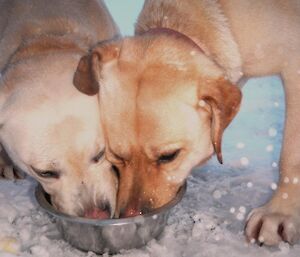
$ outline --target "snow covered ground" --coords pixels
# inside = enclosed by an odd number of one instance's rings
[[[269,248],[246,244],[243,234],[243,229],[246,215],[252,208],[260,205],[268,199],[272,193],[272,185],[277,182],[278,172],[277,165],[282,134],[284,107],[282,87],[279,79],[274,77],[252,80],[243,88],[244,98],[241,110],[237,117],[227,130],[224,139],[223,152],[225,164],[219,166],[214,157],[206,166],[194,170],[188,181],[188,190],[184,199],[172,212],[169,218],[168,225],[160,239],[151,241],[148,245],[141,249],[135,249],[123,252],[116,256],[137,257],[189,257],[258,256],[265,257],[274,256],[299,256],[300,244],[293,247],[283,243],[279,247]],[[47,216],[38,208],[33,195],[36,182],[28,177],[26,180],[14,182],[10,181],[0,181],[0,257],[20,256],[25,257],[46,257],[50,256],[63,257],[93,257],[95,253],[83,253],[71,247],[61,239],[55,226]]]
[[[184,199],[172,212],[168,221],[168,225],[160,239],[151,241],[144,248],[125,251],[115,256],[132,257],[236,257],[247,256],[274,257],[285,256],[294,257],[299,256],[300,244],[293,247],[283,243],[279,247],[269,248],[246,244],[243,234],[243,229],[246,215],[251,209],[264,203],[271,195],[278,177],[278,164],[284,117],[284,96],[280,80],[276,76],[263,79],[252,79],[243,89],[244,97],[241,110],[224,135],[223,148],[224,165],[219,165],[214,157],[206,166],[194,170],[188,181],[188,190]],[[55,226],[48,217],[38,208],[33,195],[36,182],[32,179],[28,179],[16,182],[8,181],[0,181],[0,257],[7,257],[19,256],[26,257],[84,257],[95,257],[94,253],[83,253],[73,248],[61,239]],[[119,22],[121,29],[125,34],[131,31],[132,20],[127,25],[121,21],[116,8],[120,0],[109,0],[109,6]],[[130,17],[135,17],[141,5],[142,1],[133,0],[132,5],[137,8]],[[121,3],[127,3],[127,8],[131,8],[128,0]]]

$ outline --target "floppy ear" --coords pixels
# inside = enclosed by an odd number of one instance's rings
[[[216,153],[218,161],[223,164],[221,147],[223,133],[225,129],[230,123],[237,113],[239,109],[242,97],[242,94],[239,88],[228,81],[224,79],[218,79],[209,81],[205,80],[205,84],[200,85],[198,92],[199,101],[205,101],[209,105],[212,114],[211,135],[215,153]]]
[[[111,42],[109,43],[103,43],[98,45],[92,50],[90,54],[83,56],[80,60],[73,78],[73,83],[78,90],[83,93],[89,95],[94,95],[98,93],[99,89],[99,81],[102,68],[104,64],[109,62],[115,59],[119,56],[120,47],[118,42]]]

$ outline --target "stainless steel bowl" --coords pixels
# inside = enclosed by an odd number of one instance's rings
[[[138,248],[143,246],[153,239],[159,237],[165,226],[169,215],[170,209],[180,202],[184,195],[186,190],[186,182],[180,189],[175,198],[165,205],[157,209],[150,213],[129,218],[99,220],[70,216],[55,210],[49,201],[49,197],[40,185],[37,186],[35,193],[37,201],[43,210],[51,216],[55,218],[56,224],[63,238],[73,246],[84,251],[92,251],[96,253],[102,253],[107,252],[111,254],[117,253],[122,249]]]

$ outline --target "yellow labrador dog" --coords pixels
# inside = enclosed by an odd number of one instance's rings
[[[38,180],[50,195],[53,204],[60,210],[68,214],[95,218],[108,217],[114,214],[116,195],[116,187],[117,179],[111,171],[111,165],[103,158],[104,150],[104,139],[99,120],[99,105],[97,96],[88,96],[78,91],[73,84],[73,76],[81,56],[87,53],[88,49],[97,42],[112,38],[118,34],[118,30],[102,0],[83,1],[79,0],[55,0],[51,1],[43,0],[1,0],[0,5],[0,68],[2,75],[0,82],[0,137],[1,143],[14,163],[21,169]]]
[[[222,162],[221,144],[223,132],[238,111],[241,100],[241,93],[238,86],[246,77],[279,74],[284,82],[287,103],[286,124],[280,166],[281,178],[278,190],[267,204],[251,213],[246,228],[246,235],[249,240],[256,240],[267,245],[274,245],[283,240],[293,243],[298,239],[300,228],[300,183],[297,183],[300,172],[300,157],[298,151],[300,144],[299,126],[300,72],[300,0],[257,0],[252,1],[240,0],[146,0],[136,25],[136,36],[114,41],[96,46],[90,54],[82,59],[74,79],[78,88],[87,93],[97,93],[97,80],[100,85],[100,103],[105,136],[107,157],[119,170],[120,179],[117,208],[117,215],[130,216],[158,207],[167,202],[174,196],[194,166],[202,164],[215,152],[219,161]]]

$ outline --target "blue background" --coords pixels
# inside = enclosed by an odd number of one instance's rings
[[[132,0],[128,1],[124,0],[106,0],[105,2],[110,11],[113,16],[115,21],[118,25],[123,35],[132,35],[133,33],[134,24],[139,13],[143,5],[144,1],[145,0]]]

